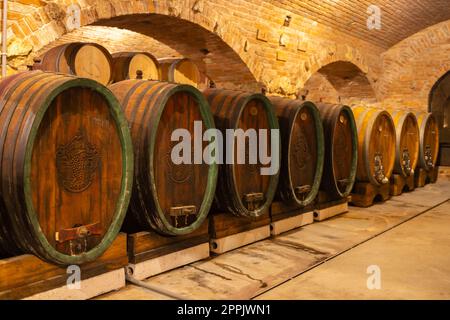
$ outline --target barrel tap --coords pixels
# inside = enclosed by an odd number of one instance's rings
[[[384,168],[382,161],[382,155],[379,153],[378,152],[375,156],[374,160],[375,178],[378,181],[382,184],[386,184],[390,181],[389,180],[385,175]]]
[[[431,168],[434,168],[434,164],[433,162],[431,149],[430,145],[426,145],[424,155],[426,165]]]
[[[411,167],[411,160],[409,152],[409,151],[407,148],[403,150],[402,157],[402,165],[407,176],[410,176],[414,174],[414,171]]]

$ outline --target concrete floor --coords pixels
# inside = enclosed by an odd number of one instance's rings
[[[450,175],[443,171],[438,183],[393,198],[388,202],[365,209],[351,207],[349,213],[295,230],[274,238],[265,240],[207,260],[202,261],[147,279],[145,283],[191,299],[450,299]],[[168,298],[140,286],[129,284],[125,289],[102,296],[98,299],[163,299]],[[380,289],[368,289],[368,278],[375,281],[369,284],[380,284]],[[376,273],[368,274],[368,267],[376,268]]]
[[[354,248],[299,276],[294,279],[267,292],[257,297],[259,299],[450,299],[450,201],[444,204]],[[380,289],[368,289],[367,282],[369,277],[375,274],[370,270],[371,274],[366,273],[369,266],[378,266],[380,273]]]

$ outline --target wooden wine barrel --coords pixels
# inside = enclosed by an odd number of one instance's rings
[[[278,186],[278,194],[282,201],[294,206],[303,207],[312,203],[316,197],[319,190],[322,176],[324,161],[324,139],[322,123],[318,109],[313,103],[276,97],[271,97],[270,99],[275,109],[279,122],[281,134],[282,148],[280,180]]]
[[[120,52],[112,55],[113,62],[112,66],[113,70],[113,82],[119,82],[125,80],[133,79],[137,79],[138,70],[142,72],[141,73],[142,79],[149,80],[159,80],[159,64],[157,60],[154,56],[149,53],[143,52]]]
[[[428,171],[434,168],[436,164],[438,158],[439,146],[439,128],[436,120],[432,113],[422,112],[416,112],[415,114],[418,122],[419,130],[419,158],[418,165],[423,169]]]
[[[165,59],[159,59],[160,69],[161,75],[160,80],[165,81],[191,85],[198,88],[202,80],[201,74],[196,64],[191,60],[186,58],[178,59],[169,58]]]
[[[204,148],[209,144],[194,135],[195,121],[202,126],[198,133],[203,134],[206,130],[215,128],[213,117],[206,101],[201,92],[191,86],[163,82],[140,80],[128,80],[111,85],[110,88],[119,100],[130,124],[135,153],[135,180],[130,209],[130,213],[140,226],[146,228],[151,228],[160,233],[168,235],[181,235],[190,233],[199,227],[204,221],[213,202],[218,172],[218,167],[217,163],[208,164],[203,161],[197,164],[194,163],[194,148],[185,152],[190,159],[186,163],[176,164],[173,159],[172,154],[174,147],[180,143],[171,141],[171,135],[177,129],[187,130],[191,135],[193,139],[200,139],[200,147]],[[202,150],[198,150],[202,156]]]
[[[363,106],[354,106],[352,108],[357,126],[358,134],[358,162],[356,180],[362,182],[369,182],[377,186],[389,183],[389,179],[393,171],[395,160],[395,150],[396,144],[395,127],[391,116],[387,111],[380,109],[370,108]]]
[[[218,209],[240,216],[253,218],[258,217],[266,213],[274,198],[277,186],[279,174],[279,162],[275,169],[274,174],[262,175],[262,168],[270,165],[263,165],[257,155],[262,149],[258,139],[258,145],[250,151],[249,139],[245,139],[245,144],[236,140],[233,161],[227,161],[227,152],[226,141],[224,141],[224,162],[221,166],[216,195],[216,204]],[[225,138],[227,129],[242,129],[245,133],[249,129],[255,129],[257,137],[260,129],[264,129],[271,133],[270,129],[279,129],[278,121],[272,105],[265,95],[217,89],[209,89],[203,92],[211,107],[217,127]],[[279,137],[270,135],[267,141],[267,154],[272,156],[272,164],[276,157],[272,154],[271,139],[277,138],[278,148],[280,144]],[[245,157],[245,161],[238,161],[238,152]],[[254,156],[258,158],[254,161],[250,161]],[[245,148],[245,154],[241,154]],[[280,153],[277,153],[279,160]]]
[[[8,256],[31,252],[41,258],[57,264],[79,264],[96,259],[106,250],[118,234],[128,206],[132,185],[133,158],[131,138],[127,124],[117,100],[109,90],[93,80],[39,71],[29,71],[7,78],[0,83],[1,99],[0,112],[0,157],[3,161],[0,167],[0,251]]]
[[[413,175],[418,162],[419,152],[419,129],[417,120],[415,116],[412,112],[402,110],[388,109],[386,110],[391,114],[396,130],[396,147],[394,173],[407,177]]]
[[[323,122],[325,146],[325,157],[324,172],[321,184],[321,189],[334,197],[341,198],[345,198],[351,193],[356,177],[358,158],[358,136],[355,119],[352,111],[348,106],[327,104],[317,104]]]
[[[52,48],[44,54],[38,63],[34,64],[33,69],[37,69],[45,71],[61,72],[67,74],[76,75],[80,77],[92,79],[104,85],[109,84],[112,80],[112,58],[110,54],[105,48],[98,44],[94,43],[77,43],[79,42],[65,44]]]

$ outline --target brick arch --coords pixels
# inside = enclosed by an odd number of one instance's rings
[[[387,51],[383,56],[383,77],[380,79],[379,90],[382,99],[388,103],[406,105],[424,111],[428,111],[428,103],[429,95],[434,85],[444,73],[450,70],[450,20],[435,25],[423,30],[404,40]]]
[[[450,70],[447,70],[444,74],[440,74],[437,78],[432,87],[429,93],[428,102],[428,112],[432,112],[435,103],[441,103],[445,102],[450,99]]]
[[[328,55],[331,57],[322,60],[323,65],[317,64],[311,71],[308,79],[304,84],[298,95],[309,100],[333,103],[340,103],[351,104],[365,102],[372,103],[377,101],[376,94],[373,86],[374,82],[372,77],[368,76],[369,69],[360,58],[355,58],[355,62],[350,61],[349,56],[344,57],[347,59],[339,59],[339,55]]]
[[[159,14],[134,14],[115,17],[105,20],[99,20],[93,25],[113,27],[117,27],[130,30],[150,37],[173,49],[180,54],[193,60],[198,65],[202,72],[206,74],[220,87],[256,90],[259,86],[254,75],[247,65],[235,51],[216,33],[210,31],[195,23],[175,17]]]
[[[440,147],[440,165],[448,165],[450,162],[450,70],[449,70],[439,78],[434,84],[429,94],[428,111],[433,113],[437,121],[439,127]]]
[[[313,55],[309,59],[310,65],[310,69],[308,72],[308,76],[313,75],[321,69],[333,63],[340,62],[345,62],[350,63],[359,69],[365,74],[367,75],[370,69],[363,56],[358,50],[347,46],[343,46],[336,49],[330,48],[326,51]],[[368,76],[368,80],[370,81],[370,76]]]
[[[230,88],[257,90],[260,86],[257,81],[261,68],[259,62],[244,52],[245,40],[230,20],[223,18],[217,10],[210,9],[207,1],[171,0],[162,1],[136,0],[125,1],[117,0],[79,0],[67,5],[67,1],[56,0],[46,2],[44,7],[37,9],[41,16],[46,15],[49,23],[42,29],[31,33],[29,41],[33,46],[35,51],[40,51],[63,36],[71,31],[73,10],[79,10],[81,27],[88,26],[105,26],[118,27],[141,33],[153,38],[183,55],[196,61],[200,68],[204,72],[220,86]]]
[[[188,46],[189,36],[184,37],[179,43],[185,42],[185,48],[167,39],[170,44],[186,55],[191,55],[210,76],[214,80],[223,87],[258,91],[264,84],[268,93],[293,97],[314,72],[324,65],[337,60],[348,60],[361,68],[374,83],[381,72],[379,58],[383,49],[373,45],[320,23],[318,24],[303,14],[287,11],[271,1],[257,2],[253,0],[89,0],[42,0],[24,1],[9,1],[9,7],[16,9],[15,18],[10,21],[11,44],[7,47],[12,49],[7,61],[12,73],[25,68],[35,55],[39,54],[49,46],[69,38],[77,42],[76,32],[70,30],[70,20],[66,9],[76,7],[81,10],[81,24],[83,28],[98,27],[123,23],[123,27],[133,28],[134,18],[167,22],[172,21],[181,29],[185,26],[194,28],[193,36],[201,34],[212,44],[211,54],[203,56],[199,55],[199,49],[205,49],[199,36],[195,45]],[[145,28],[144,32],[164,41],[164,35]],[[291,27],[283,26],[287,15],[292,17]]]

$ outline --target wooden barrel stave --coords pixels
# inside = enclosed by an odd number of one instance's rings
[[[9,231],[1,236],[2,246],[6,254],[32,253],[46,260],[60,264],[78,264],[93,260],[105,251],[117,235],[128,205],[131,182],[132,162],[131,141],[126,123],[117,101],[109,91],[94,81],[56,74],[35,71],[22,74],[8,85],[3,92],[0,120],[3,125],[0,137],[3,147],[0,154],[2,161],[1,167],[2,223],[6,223]],[[69,142],[63,172],[58,165],[61,143]],[[80,131],[86,140],[77,138],[73,145],[70,140],[71,134]],[[85,189],[69,190],[66,183],[79,187],[81,182]],[[97,107],[86,108],[86,98]],[[109,142],[98,149],[97,140]],[[87,148],[85,142],[88,138],[95,143]],[[93,121],[104,121],[101,130]],[[108,192],[109,199],[96,196]],[[116,173],[116,177],[107,175],[110,169]],[[92,196],[98,203],[92,206]],[[74,226],[72,220],[83,223]],[[55,157],[56,161],[49,161],[48,157]],[[107,158],[109,153],[117,159]],[[96,166],[87,167],[89,161]],[[79,212],[84,212],[82,217],[78,217]],[[72,234],[79,231],[84,234]],[[89,170],[89,177],[84,173]],[[66,113],[61,114],[62,107]]]
[[[248,163],[251,155],[246,145],[245,164],[237,164],[236,157],[233,164],[222,164],[220,168],[219,181],[216,194],[216,206],[218,210],[227,211],[239,216],[255,218],[267,213],[275,194],[278,181],[279,171],[274,175],[264,176],[260,175],[262,165],[259,161],[255,164]],[[249,129],[279,129],[278,121],[270,101],[263,95],[228,90],[208,89],[203,92],[211,107],[217,127],[222,133],[225,138],[226,129],[241,129],[245,131]],[[226,161],[226,147],[222,158]]]
[[[5,88],[2,97],[2,107],[0,115],[0,123],[6,124],[1,126],[0,145],[3,146],[0,150],[0,159],[4,159],[4,151],[6,151],[6,138],[13,115],[19,103],[18,96],[23,92],[30,92],[38,82],[49,76],[43,73],[33,78],[29,77],[29,73],[21,73]],[[2,210],[2,226],[5,227],[4,232],[5,241],[2,245],[6,246],[5,252],[9,254],[16,255],[24,251],[29,252],[36,253],[35,247],[27,245],[34,240],[27,231],[23,236],[18,236],[23,230],[21,226],[25,224],[20,215],[15,214],[11,215],[10,208],[15,206],[16,200],[12,201],[2,196],[2,206],[5,210]],[[3,179],[1,186],[2,190],[11,190],[10,185],[10,180]],[[13,105],[7,109],[4,106],[9,100],[13,100]],[[0,167],[2,170],[7,167],[2,162]],[[12,245],[17,240],[17,246]],[[21,208],[17,212],[25,209]],[[6,193],[2,191],[2,195]],[[7,82],[9,82],[7,77]]]
[[[236,101],[241,99],[247,95],[245,93],[235,94],[229,93],[229,95],[224,94],[220,95],[221,92],[209,90],[208,93],[204,93],[211,107],[211,108],[217,128],[223,133],[226,128],[233,128],[235,122],[239,115],[239,109],[235,107]],[[223,196],[227,190],[234,190],[235,186],[234,180],[234,176],[231,171],[233,170],[232,165],[224,165],[220,166],[218,184],[215,197],[216,201],[216,206],[222,210],[240,215],[240,211],[235,208],[240,208],[242,205],[240,198],[236,198],[232,196]],[[223,154],[224,160],[226,157],[226,150],[224,150]],[[245,208],[244,212],[243,216],[245,216]]]
[[[403,110],[387,109],[391,115],[396,129],[396,147],[394,173],[407,177],[413,175],[418,162],[419,152],[419,129],[417,120],[414,114]]]
[[[274,106],[279,120],[282,140],[282,163],[280,176],[280,180],[278,186],[278,195],[280,199],[288,204],[298,207],[304,207],[312,203],[318,194],[323,170],[325,149],[322,123],[318,109],[313,103],[276,97],[270,98]]]
[[[111,89],[120,100],[126,116],[130,124],[133,143],[135,148],[135,181],[128,220],[130,226],[134,220],[142,227],[151,228],[160,233],[167,235],[181,235],[190,233],[199,227],[206,217],[212,204],[217,180],[218,168],[217,164],[185,164],[175,165],[169,155],[172,149],[170,142],[170,131],[182,128],[194,133],[194,121],[202,121],[203,131],[215,128],[213,118],[208,105],[201,93],[191,86],[162,82],[138,80],[127,80],[111,85]],[[203,147],[207,145],[205,141]]]
[[[353,106],[352,109],[355,117],[358,133],[358,162],[356,180],[360,182],[369,182],[374,185],[378,186],[383,184],[387,184],[394,168],[395,158],[395,127],[391,117],[387,111],[381,109],[371,108],[364,106]]]
[[[78,45],[77,43],[68,43],[52,48],[46,52],[38,62],[33,65],[33,69],[36,70],[59,72],[67,74],[75,74],[71,68],[70,63],[68,60],[72,55],[73,52]]]
[[[345,198],[351,193],[356,178],[356,174],[358,159],[358,136],[355,119],[352,111],[348,106],[340,105],[335,105],[319,103],[317,106],[320,112],[323,122],[325,146],[325,157],[324,172],[321,184],[321,190],[325,191],[331,195],[338,198]]]
[[[143,114],[149,112],[151,108],[138,108],[146,97],[146,104],[149,104],[154,92],[159,88],[163,88],[163,83],[154,86],[149,90],[143,80],[135,83],[132,87],[124,86],[125,82],[121,82],[122,85],[117,84],[110,87],[114,94],[118,97],[130,126],[131,133],[134,147],[135,157],[135,168],[143,168],[147,168],[147,164],[142,154],[145,150],[144,141],[140,133],[145,127],[146,122],[137,120],[143,118]],[[132,199],[130,206],[130,211],[133,215],[133,218],[142,226],[149,227],[158,230],[159,226],[152,218],[146,218],[152,216],[152,209],[147,207],[145,199],[153,199],[151,192],[146,186],[146,180],[144,174],[137,174],[138,171],[135,169],[135,176],[133,188]],[[137,106],[135,107],[128,107],[126,106]],[[126,220],[129,220],[128,215]]]
[[[439,130],[437,122],[433,114],[425,112],[415,112],[416,117],[418,122],[419,130],[419,149],[418,166],[424,170],[429,171],[433,169],[436,165],[438,157],[439,149]]]

